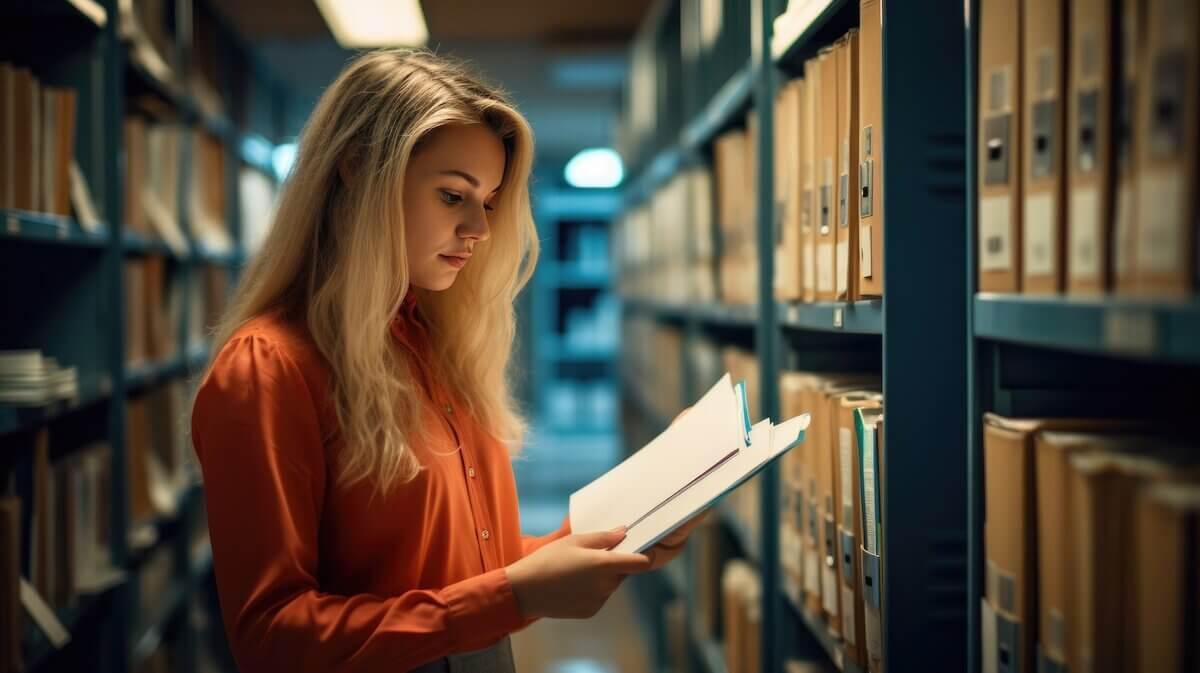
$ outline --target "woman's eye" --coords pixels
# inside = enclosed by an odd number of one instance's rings
[[[456,205],[462,202],[462,196],[449,191],[441,190],[440,193],[443,202],[449,205]]]

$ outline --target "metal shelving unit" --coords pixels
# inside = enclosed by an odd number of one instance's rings
[[[101,438],[111,446],[111,510],[108,515],[111,562],[125,577],[100,593],[84,595],[58,615],[73,637],[63,651],[36,637],[25,652],[25,671],[83,670],[117,673],[135,669],[166,637],[179,638],[175,670],[188,673],[196,668],[196,642],[188,616],[200,588],[208,585],[212,566],[211,550],[189,548],[203,496],[198,483],[184,487],[175,513],[133,523],[128,504],[126,405],[131,396],[164,382],[189,378],[205,366],[210,348],[187,343],[190,295],[185,290],[179,317],[177,357],[132,365],[125,360],[125,260],[153,256],[169,261],[173,283],[198,284],[200,268],[217,265],[235,277],[246,256],[242,247],[237,171],[244,164],[276,178],[269,158],[246,152],[243,140],[252,137],[271,147],[264,136],[237,128],[229,117],[205,115],[186,85],[163,82],[135,61],[121,36],[118,0],[44,0],[17,3],[0,10],[6,44],[0,59],[32,67],[43,84],[74,87],[80,93],[74,156],[88,180],[102,225],[90,232],[73,219],[17,210],[0,210],[0,245],[14,264],[5,270],[7,279],[31,277],[6,309],[30,321],[4,321],[4,347],[36,347],[79,370],[79,396],[37,408],[0,405],[0,448],[5,449],[0,476],[27,474],[32,458],[28,438],[41,427],[49,427],[56,457]],[[226,142],[226,217],[235,244],[232,251],[210,251],[192,239],[185,253],[125,230],[123,219],[123,122],[129,97],[145,94],[158,97],[183,127],[202,128]],[[154,614],[137,614],[140,573],[151,554],[171,556],[171,580]],[[204,0],[170,0],[177,21],[175,62],[186,73],[193,11],[210,12]],[[229,47],[221,57],[218,87],[229,91],[236,65],[232,52],[249,52],[232,30],[216,19],[218,39]],[[190,234],[185,176],[191,163],[191,142],[181,142],[181,169],[179,216],[184,235]],[[272,129],[254,129],[276,138],[282,131],[280,110],[268,110]],[[152,527],[152,544],[135,548],[131,531]],[[284,106],[287,94],[272,84],[269,106]],[[226,96],[231,109],[243,102],[239,91]],[[267,77],[255,69],[254,81]]]
[[[889,670],[961,670],[966,662],[967,596],[967,458],[962,450],[967,431],[968,341],[966,239],[967,196],[963,176],[966,159],[966,73],[957,44],[963,28],[961,16],[928,1],[902,6],[883,4],[884,160],[882,194],[886,195],[885,257],[889,265],[882,298],[848,303],[778,303],[773,296],[775,198],[770,189],[758,190],[756,208],[760,295],[756,305],[743,307],[624,299],[624,313],[681,326],[685,342],[700,336],[745,344],[751,330],[763,383],[759,396],[762,416],[779,417],[777,374],[781,368],[881,370],[888,411],[884,517],[884,650]],[[759,0],[750,4],[752,58],[685,123],[677,141],[659,152],[632,180],[626,192],[626,207],[643,202],[685,165],[707,161],[708,146],[718,132],[740,124],[745,110],[754,108],[758,131],[758,184],[773,185],[775,138],[772,102],[784,78],[801,74],[804,60],[859,23],[858,3],[840,0],[809,3],[807,19],[787,25],[787,35],[772,36],[773,20],[784,3]],[[761,475],[760,539],[751,541],[725,505],[718,505],[718,517],[751,559],[758,559],[764,587],[762,643],[764,670],[779,671],[788,656],[825,657],[844,670],[840,647],[821,624],[785,597],[778,562],[761,562],[778,558],[779,477],[773,466]],[[720,644],[692,635],[703,660],[719,657]],[[794,635],[792,624],[814,637]],[[691,380],[685,356],[684,381]],[[623,390],[637,392],[631,381]]]

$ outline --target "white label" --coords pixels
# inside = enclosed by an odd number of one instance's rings
[[[1133,224],[1134,206],[1133,187],[1125,181],[1118,189],[1116,207],[1115,238],[1113,254],[1114,258],[1114,268],[1118,274],[1124,275],[1130,273],[1131,253],[1133,242]]]
[[[841,240],[836,243],[836,252],[837,256],[836,265],[836,292],[840,296],[847,292],[849,269],[848,270],[849,240]]]
[[[880,661],[883,653],[880,611],[870,608],[865,608],[865,635],[866,647],[869,657],[874,661]],[[879,670],[873,667],[869,670]]]
[[[865,224],[860,226],[859,248],[860,256],[860,274],[861,278],[871,278],[873,274],[871,262],[872,254],[872,236],[871,225]]]
[[[855,597],[854,592],[843,585],[841,595],[843,634],[844,640],[853,647],[856,643],[855,612]]]
[[[850,428],[841,427],[839,431],[839,459],[842,511],[843,509],[842,526],[848,530],[853,530],[853,507],[852,476],[851,472],[852,466],[851,452],[853,443]]]
[[[979,263],[981,271],[1006,271],[1012,268],[1012,247],[1010,223],[1011,217],[1011,197],[1007,195],[983,197],[980,202],[979,219]]]
[[[1134,246],[1137,270],[1161,273],[1174,273],[1179,271],[1182,259],[1183,248],[1182,237],[1186,227],[1185,211],[1183,207],[1183,182],[1180,172],[1172,171],[1167,173],[1141,174],[1138,185],[1137,208],[1138,212],[1136,238]]]
[[[60,649],[70,642],[71,638],[69,632],[60,621],[54,611],[43,599],[31,583],[22,577],[19,581],[20,600],[30,618],[36,623],[38,627],[56,649]]]
[[[875,429],[871,427],[866,427],[863,434],[863,445],[861,455],[861,475],[863,490],[864,545],[866,550],[875,555],[879,554],[876,526],[876,486],[875,463]]]
[[[980,615],[981,639],[981,673],[997,673],[997,662],[998,658],[997,643],[996,620],[995,614],[987,600],[982,598]]]
[[[804,588],[806,593],[816,596],[820,594],[820,588],[819,555],[812,547],[808,547],[804,556]]]
[[[1025,276],[1048,275],[1054,273],[1054,261],[1056,256],[1055,237],[1054,196],[1050,193],[1040,193],[1027,196],[1024,201],[1023,226],[1023,266]]]
[[[826,566],[822,568],[822,597],[823,607],[826,613],[833,617],[839,616],[839,584],[837,580],[837,572],[835,568]]]
[[[1104,319],[1104,345],[1111,350],[1137,354],[1150,354],[1155,351],[1157,342],[1157,325],[1154,315],[1148,311],[1112,308],[1106,311]]]
[[[816,273],[815,264],[816,253],[815,252],[815,246],[812,240],[809,240],[804,243],[803,256],[803,286],[805,290],[813,290],[815,287],[815,277]]]
[[[1070,238],[1069,251],[1070,258],[1068,269],[1071,278],[1082,279],[1096,279],[1100,271],[1100,256],[1101,224],[1099,220],[1099,195],[1095,188],[1076,188],[1071,194],[1069,234]]]
[[[21,229],[19,221],[16,217],[11,215],[6,219],[7,224],[7,228],[8,232],[15,235],[20,233],[20,229]]]
[[[817,290],[820,292],[830,292],[834,290],[834,276],[835,272],[834,249],[834,244],[831,242],[822,242],[817,244]]]

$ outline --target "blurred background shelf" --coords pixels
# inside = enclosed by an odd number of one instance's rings
[[[850,303],[836,302],[825,302],[808,304],[798,303],[780,303],[777,309],[780,324],[788,329],[883,335],[883,305],[882,300],[875,299]]]
[[[104,249],[108,244],[109,236],[102,224],[99,231],[86,231],[76,220],[42,213],[5,209],[0,209],[0,217],[5,222],[0,232],[0,240],[4,239],[42,243],[49,243],[86,248]]]

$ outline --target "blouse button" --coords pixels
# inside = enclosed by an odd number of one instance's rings
[[[444,408],[445,413],[449,414],[453,413],[453,409],[451,405],[450,404],[446,404],[445,403]]]
[[[484,540],[488,540],[490,539],[490,535],[489,531],[485,529],[481,531],[481,538]]]
[[[468,476],[471,478],[475,478],[476,474],[476,470],[472,467],[469,467],[467,473],[468,471]]]

